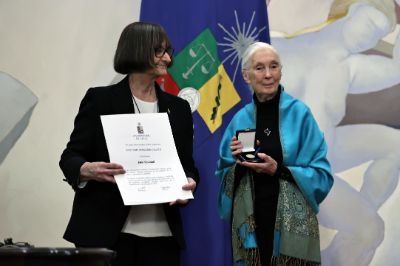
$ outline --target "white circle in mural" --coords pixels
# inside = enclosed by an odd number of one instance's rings
[[[187,87],[181,90],[180,91],[178,95],[180,98],[184,99],[189,102],[191,109],[192,113],[197,110],[198,107],[200,103],[200,93],[195,89],[191,87]]]

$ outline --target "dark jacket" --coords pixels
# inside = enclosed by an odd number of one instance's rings
[[[107,247],[114,245],[129,213],[129,206],[124,206],[120,193],[116,184],[104,182],[89,181],[84,188],[78,188],[80,168],[84,162],[110,161],[100,118],[101,115],[135,113],[127,76],[122,81],[114,85],[104,87],[90,88],[83,99],[74,123],[74,128],[66,148],[63,152],[59,163],[68,183],[74,188],[75,194],[71,216],[64,237],[68,241],[80,246]],[[185,100],[164,92],[156,84],[159,112],[167,112],[168,114],[178,154],[186,175],[193,178],[198,185],[199,176],[192,157],[193,143],[193,122],[189,105]],[[178,206],[170,206],[163,204],[167,220],[172,233],[180,246],[184,248],[185,244],[181,220]]]

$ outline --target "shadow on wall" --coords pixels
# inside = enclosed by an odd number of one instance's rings
[[[0,165],[3,161],[8,153],[27,127],[33,110],[39,99],[31,92],[31,90],[19,81],[4,72],[0,72]]]
[[[400,129],[400,107],[399,103],[400,99],[400,84],[395,85],[381,90],[374,90],[373,92],[357,94],[348,94],[346,100],[346,113],[339,125],[360,124],[379,124],[388,126],[393,128]],[[376,47],[362,53],[366,55],[374,55],[392,59],[392,52],[395,46],[382,40],[380,40]],[[398,24],[400,21],[400,6],[396,8],[398,15]]]
[[[346,114],[339,125],[360,124],[379,124],[388,126],[393,128],[400,129],[400,116],[398,115],[400,112],[400,106],[398,103],[400,99],[400,84],[380,91],[363,94],[351,94],[347,95],[346,104]]]

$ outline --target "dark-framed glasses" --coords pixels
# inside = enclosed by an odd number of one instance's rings
[[[172,57],[174,50],[174,48],[170,47],[165,48],[163,47],[159,47],[154,49],[155,52],[155,56],[159,58],[163,57],[165,54],[166,53],[171,57]]]

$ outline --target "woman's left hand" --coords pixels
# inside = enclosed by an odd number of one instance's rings
[[[182,186],[182,189],[185,190],[191,190],[193,194],[193,191],[194,193],[196,187],[196,183],[194,179],[190,177],[187,177],[187,179],[188,183]],[[184,205],[188,203],[189,199],[178,199],[174,201],[169,203],[170,206],[177,204],[179,204]]]
[[[274,175],[276,173],[278,166],[277,162],[271,157],[267,155],[264,153],[257,153],[257,155],[261,160],[262,161],[257,163],[245,162],[239,162],[237,163],[241,165],[249,168],[253,170],[258,173],[265,173],[270,175]]]

